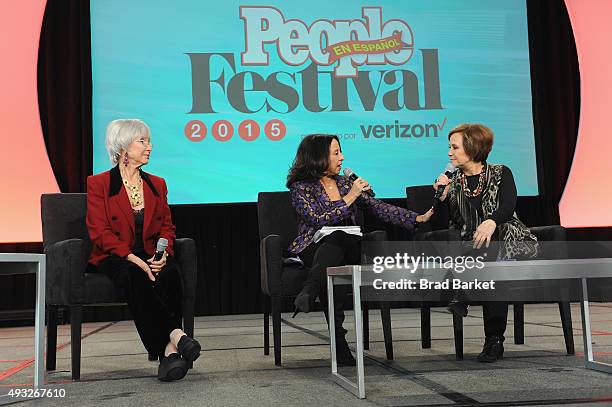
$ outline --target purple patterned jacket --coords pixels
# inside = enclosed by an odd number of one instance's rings
[[[321,182],[317,181],[301,181],[295,182],[289,187],[291,195],[292,204],[298,215],[298,235],[288,248],[291,253],[298,254],[311,244],[315,233],[324,226],[331,226],[336,225],[348,219],[350,224],[356,224],[356,212],[355,205],[348,206],[343,199],[331,201]],[[415,226],[417,213],[409,210],[391,205],[370,197],[363,193],[355,202],[359,207],[367,209],[383,221],[411,229]],[[340,194],[343,198],[351,189],[352,183],[349,179],[343,176],[337,176],[336,181]]]

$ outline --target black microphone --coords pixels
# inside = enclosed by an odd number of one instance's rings
[[[434,199],[433,205],[435,210],[440,202],[440,199],[443,193],[446,186],[447,185],[440,185],[436,191],[435,190]],[[445,172],[444,174],[449,178],[451,178],[457,168],[452,164],[448,163],[445,168]]]
[[[348,167],[343,170],[344,175],[350,179],[353,183],[357,178],[360,178]],[[370,189],[362,192],[367,193],[370,197],[375,197],[375,195],[374,190]]]
[[[153,260],[155,261],[159,261],[162,257],[165,250],[168,246],[168,240],[164,238],[159,238]]]

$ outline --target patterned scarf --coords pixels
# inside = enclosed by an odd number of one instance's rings
[[[537,239],[514,213],[511,219],[507,222],[497,225],[500,243],[500,249],[497,259],[501,260],[533,258],[537,256],[538,250]],[[459,178],[461,171],[456,171],[452,178],[449,191],[450,217],[449,227],[460,230],[462,240],[467,241],[473,240],[473,235],[476,229],[483,221],[478,211],[469,201],[465,194]],[[497,210],[499,204],[499,188],[501,180],[503,165],[485,164],[485,185],[482,195],[482,212],[485,220]]]

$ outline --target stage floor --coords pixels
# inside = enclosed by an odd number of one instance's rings
[[[393,309],[392,314],[395,361],[386,362],[379,311],[370,310],[370,350],[366,352],[366,400],[359,400],[333,382],[330,376],[329,353],[325,320],[322,313],[300,314],[293,320],[288,313],[282,315],[291,325],[283,324],[283,367],[274,367],[273,348],[269,356],[263,355],[263,315],[196,317],[196,336],[205,350],[184,380],[173,383],[161,383],[156,379],[157,363],[147,361],[147,354],[131,321],[83,324],[81,383],[70,382],[70,351],[69,324],[58,327],[57,371],[48,373],[49,389],[65,389],[65,398],[48,398],[28,401],[6,395],[10,390],[33,385],[33,327],[0,329],[0,405],[21,401],[20,405],[113,406],[348,406],[357,405],[388,406],[477,406],[612,405],[612,375],[585,369],[583,363],[580,309],[576,303],[572,307],[576,356],[566,356],[558,309],[555,304],[525,305],[525,345],[515,345],[510,311],[504,359],[494,364],[482,364],[474,361],[483,343],[482,312],[481,307],[471,307],[469,316],[465,320],[464,361],[455,360],[451,315],[443,308],[432,308],[432,349],[421,349],[419,309]],[[591,304],[595,359],[612,362],[612,304]],[[348,313],[346,327],[352,327],[353,315]]]

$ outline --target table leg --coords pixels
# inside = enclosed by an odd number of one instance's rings
[[[365,399],[364,365],[363,354],[364,350],[363,337],[363,328],[360,293],[361,281],[360,271],[355,270],[353,274],[352,284],[353,288],[353,297],[355,321],[356,349],[357,377],[357,382],[358,398]]]
[[[334,293],[333,276],[327,275],[328,299],[328,321],[330,342],[331,362],[332,375],[337,374],[338,368],[337,369],[336,346],[335,328],[334,299]]]
[[[43,387],[45,383],[44,354],[45,344],[45,335],[44,331],[45,325],[45,302],[46,266],[44,258],[43,260],[38,262],[37,277],[37,289],[35,311],[35,352],[34,375],[34,387],[39,388]]]
[[[356,340],[357,383],[353,382],[338,372],[336,354],[336,346],[333,299],[333,290],[334,276],[327,275],[328,287],[329,326],[330,332],[331,358],[332,362],[332,377],[335,382],[361,399],[365,398],[364,370],[363,357],[363,332],[360,295],[361,277],[360,266],[353,266],[353,270],[351,282],[353,290]]]
[[[583,335],[584,349],[585,367],[589,369],[610,373],[612,373],[612,365],[607,363],[595,361],[593,356],[591,328],[590,323],[590,316],[588,294],[587,279],[582,277],[581,282],[582,293],[581,306],[582,325]]]

